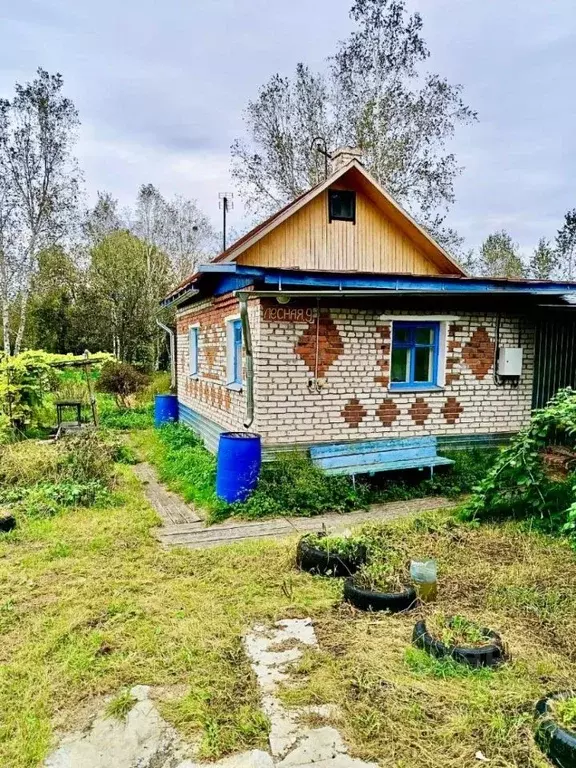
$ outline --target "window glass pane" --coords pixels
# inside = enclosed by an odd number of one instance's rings
[[[330,215],[334,219],[348,220],[353,221],[355,216],[355,193],[351,191],[341,191],[331,190],[329,195]]]
[[[433,344],[434,338],[434,333],[432,328],[416,328],[415,333],[415,340],[416,344]]]
[[[241,321],[234,321],[234,383],[242,383],[242,330]]]
[[[414,370],[414,382],[432,382],[432,361],[433,363],[432,349],[428,347],[416,347],[414,351],[415,355]]]
[[[409,362],[410,350],[407,348],[396,348],[392,350],[392,359],[391,374],[392,382],[407,382],[409,379]]]
[[[410,331],[408,328],[400,326],[394,326],[394,343],[405,343],[409,342],[410,338]]]

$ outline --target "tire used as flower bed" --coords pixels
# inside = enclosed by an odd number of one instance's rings
[[[387,611],[396,613],[408,610],[416,605],[417,597],[415,589],[405,585],[409,578],[405,565],[403,554],[388,548],[376,554],[373,550],[370,562],[363,564],[353,577],[347,580],[344,585],[344,599],[361,610],[368,611]]]
[[[417,599],[415,588],[408,587],[399,592],[383,592],[366,589],[356,585],[352,579],[347,579],[344,584],[344,599],[360,610],[369,611],[387,611],[396,613],[408,610],[412,608],[416,605]]]
[[[360,542],[350,537],[332,537],[321,534],[305,535],[298,543],[296,559],[299,568],[314,574],[338,577],[345,577],[354,574],[366,559],[366,547]]]
[[[573,701],[576,702],[576,698],[574,692],[560,692],[543,697],[536,705],[536,713],[539,719],[536,727],[535,738],[538,745],[555,766],[562,768],[576,768],[576,732],[570,728],[565,727],[557,722],[557,714],[554,710],[556,706]]]
[[[501,637],[495,632],[489,629],[476,627],[484,642],[475,646],[470,644],[445,642],[431,634],[426,627],[424,620],[416,622],[413,633],[413,644],[437,658],[451,658],[456,661],[474,668],[496,666],[506,661],[506,653]],[[446,621],[446,626],[451,629],[458,622],[463,620],[459,617],[452,617]],[[469,621],[468,626],[475,626]]]

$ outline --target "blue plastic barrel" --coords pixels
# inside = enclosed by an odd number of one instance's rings
[[[155,426],[158,427],[170,422],[176,422],[178,419],[178,400],[176,395],[168,394],[159,394],[155,396],[154,409],[154,418]]]
[[[260,473],[262,452],[260,435],[246,432],[221,433],[219,441],[217,461],[216,493],[219,498],[229,503],[245,501],[256,487]]]

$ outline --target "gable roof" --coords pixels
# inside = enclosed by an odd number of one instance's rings
[[[327,189],[346,174],[352,173],[362,190],[382,212],[386,214],[424,253],[444,274],[466,276],[466,272],[448,252],[434,240],[432,236],[412,218],[408,212],[370,175],[361,163],[354,159],[336,170],[324,180],[299,196],[251,230],[212,260],[214,262],[231,262]]]

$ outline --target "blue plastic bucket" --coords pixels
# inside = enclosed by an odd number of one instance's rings
[[[175,422],[178,420],[178,400],[176,395],[168,394],[159,394],[155,396],[154,409],[154,422],[156,427],[159,427],[166,423]]]
[[[257,486],[261,465],[261,439],[259,434],[244,432],[221,433],[219,441],[217,461],[216,493],[219,498],[229,503],[245,501]]]

